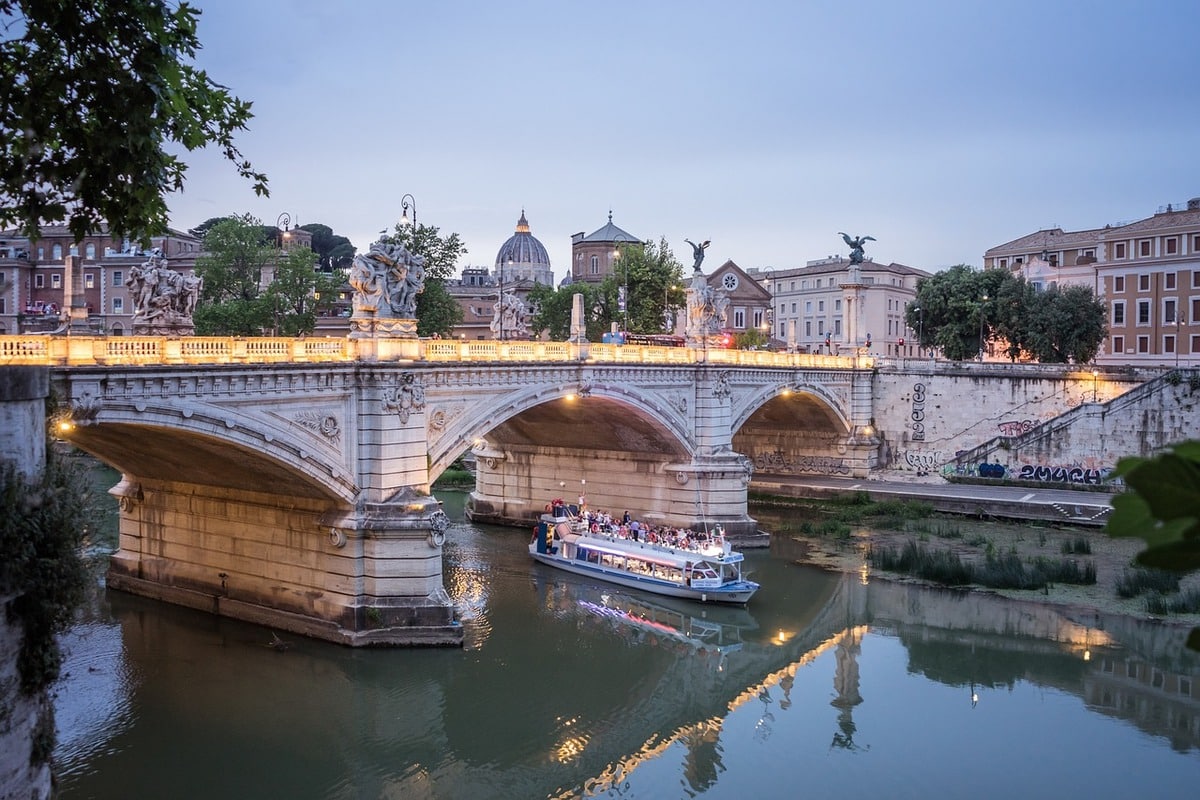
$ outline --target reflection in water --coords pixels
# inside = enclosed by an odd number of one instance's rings
[[[285,652],[270,647],[271,631],[115,593],[68,637],[66,677],[59,689],[61,797],[368,797],[741,797],[952,794],[938,780],[948,762],[978,797],[1143,793],[1180,797],[1200,779],[1200,667],[1169,625],[1016,603],[983,593],[942,591],[816,571],[773,553],[747,554],[764,588],[747,609],[705,606],[622,590],[535,565],[525,551],[525,532],[457,523],[448,531],[445,573],[466,625],[465,650],[354,650],[296,638]]]

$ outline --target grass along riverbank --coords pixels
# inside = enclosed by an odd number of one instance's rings
[[[803,562],[841,571],[860,573],[865,569],[898,580],[921,580],[932,584],[986,588],[1005,596],[1085,607],[1109,612],[1140,616],[1148,614],[1195,625],[1200,622],[1200,574],[1179,576],[1138,567],[1133,560],[1145,544],[1139,539],[1115,539],[1099,530],[1038,522],[1016,523],[935,513],[930,506],[919,502],[895,501],[873,502],[862,492],[826,500],[757,495],[752,499],[752,513],[773,537],[787,536],[804,544]]]

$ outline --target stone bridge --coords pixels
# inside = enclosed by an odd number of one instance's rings
[[[469,453],[478,467],[467,511],[476,520],[526,526],[554,497],[678,526],[723,525],[732,535],[756,531],[746,503],[751,476],[822,474],[865,478],[884,472],[924,479],[955,464],[956,456],[1002,436],[1015,454],[1021,433],[1045,423],[1059,449],[1035,456],[1092,475],[1126,454],[1144,455],[1193,434],[1200,422],[1200,378],[1125,369],[1101,372],[1063,365],[988,364],[701,349],[554,343],[399,339],[271,339],[0,336],[0,366],[45,370],[59,410],[53,422],[58,436],[120,470],[123,479],[111,491],[120,504],[120,542],[109,571],[109,586],[351,645],[456,643],[462,636],[441,576],[444,516],[430,486],[445,469]],[[26,385],[0,408],[8,417],[0,436],[5,452],[27,446],[20,436],[44,401]],[[1074,420],[1075,435],[1059,432],[1059,420]],[[1025,461],[1012,461],[1007,472],[1025,471]]]
[[[448,342],[415,340],[2,337],[0,364],[47,364],[59,412],[53,422],[58,436],[119,470],[120,543],[109,570],[109,586],[288,630],[355,645],[455,643],[462,636],[442,580],[441,546],[446,520],[430,487],[439,474],[468,452],[477,460],[477,481],[468,506],[474,520],[529,525],[552,497],[586,495],[587,505],[681,526],[722,524],[732,534],[755,531],[746,496],[754,465],[746,454],[767,446],[864,476],[874,467],[879,445],[871,426],[871,358],[532,342]]]

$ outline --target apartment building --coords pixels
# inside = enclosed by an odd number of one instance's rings
[[[990,249],[984,254],[984,267],[1017,271],[1037,287],[1084,285],[1092,289],[1107,305],[1109,332],[1096,362],[1103,365],[1200,366],[1200,227],[1200,197],[1183,203],[1166,205],[1151,216],[1136,221],[1078,231],[1064,231],[1059,228],[1038,231]]]
[[[68,280],[67,256],[77,256],[82,276],[83,301],[88,307],[89,326],[98,333],[121,335],[130,333],[133,310],[129,290],[125,284],[130,268],[146,261],[146,255],[139,245],[112,237],[105,228],[77,243],[66,225],[43,226],[35,243],[12,231],[0,231],[0,334],[52,331],[61,324]],[[170,268],[185,274],[192,274],[202,242],[189,234],[171,230],[166,235],[151,237],[151,249],[158,249],[168,258]]]

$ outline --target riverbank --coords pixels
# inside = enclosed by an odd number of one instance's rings
[[[791,497],[760,498],[754,509],[760,523],[774,538],[787,537],[799,545],[797,561],[827,569],[902,582],[931,583],[908,575],[881,571],[872,566],[869,554],[887,547],[899,550],[912,541],[923,550],[950,553],[966,564],[981,564],[990,556],[1014,554],[1023,562],[1068,560],[1095,567],[1096,583],[1084,585],[1053,583],[1036,590],[971,588],[1017,599],[1143,618],[1156,617],[1169,624],[1200,626],[1200,614],[1182,614],[1160,617],[1148,613],[1144,596],[1121,598],[1116,588],[1136,568],[1135,557],[1145,547],[1141,539],[1116,539],[1095,528],[1032,521],[1022,522],[982,519],[925,511],[923,516],[905,517],[898,504],[890,513],[840,527],[830,523],[840,505],[831,502]],[[1200,573],[1191,573],[1180,580],[1180,592],[1200,591]]]

